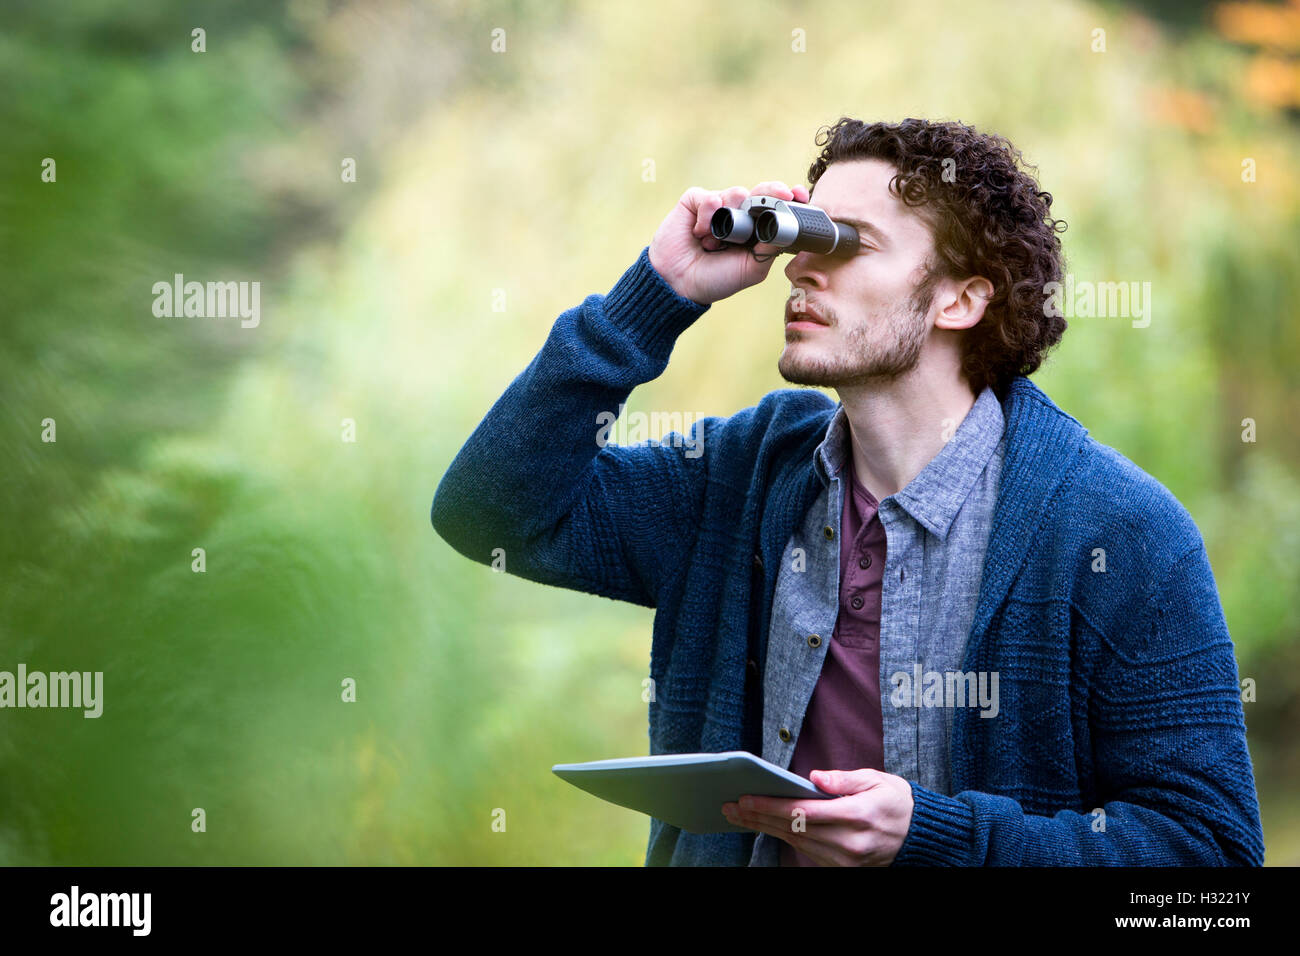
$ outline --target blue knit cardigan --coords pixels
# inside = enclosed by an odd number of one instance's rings
[[[915,811],[895,865],[1260,865],[1262,835],[1234,653],[1201,534],[1187,511],[1167,489],[1118,452],[1100,443],[1023,375],[998,392],[1006,422],[1006,458],[964,670],[999,673],[1000,712],[994,719],[957,707],[951,741],[953,796],[912,785]],[[451,463],[436,492],[430,517],[437,532],[460,554],[487,565],[502,547],[510,574],[655,608],[651,654],[650,750],[653,754],[744,749],[761,754],[762,680],[772,599],[782,549],[819,489],[811,462],[837,404],[816,389],[777,389],[733,416],[704,418],[691,431],[703,454],[678,441],[599,447],[600,412],[617,412],[634,387],[662,374],[676,339],[708,308],[676,294],[649,263],[647,247],[606,296],[591,295],[558,317],[540,351],[500,397]],[[755,833],[692,834],[652,819],[646,865],[747,865]]]

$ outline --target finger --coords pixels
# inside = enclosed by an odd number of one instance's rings
[[[708,235],[708,223],[721,206],[740,206],[741,200],[745,199],[746,192],[744,186],[732,186],[731,189],[717,190],[699,190],[694,203],[695,221],[695,235]]]
[[[679,206],[687,211],[690,215],[695,216],[697,213],[699,205],[711,195],[711,191],[697,186],[688,188],[682,195],[679,200]]]
[[[725,206],[738,206],[748,193],[743,187],[732,187],[721,191],[704,191],[700,197],[696,209],[696,221],[693,228],[693,233],[698,239],[711,235],[711,218],[718,208]]]
[[[846,826],[813,826],[797,830],[777,827],[767,822],[757,821],[753,824],[741,824],[754,829],[762,828],[762,832],[767,832],[782,839],[801,852],[823,865],[847,866],[860,864],[862,858],[855,854],[853,848],[861,844],[861,834],[858,829]]]
[[[691,187],[681,197],[679,204],[690,217],[693,222],[692,229],[697,229],[701,222],[707,222],[712,213],[720,204],[720,192],[699,187]]]
[[[887,779],[889,775],[881,771],[867,768],[848,771],[813,771],[813,782],[827,792],[843,795],[858,793],[882,785]]]
[[[722,195],[726,205],[737,205],[750,195],[750,191],[742,186],[734,186],[722,191]]]
[[[693,234],[699,235],[698,229],[700,221],[705,209],[709,209],[708,215],[712,215],[712,210],[717,208],[716,204],[709,206],[715,202],[716,192],[699,187],[691,187],[682,196],[679,202],[679,206],[689,218]]]
[[[746,815],[741,815],[738,819],[739,824],[751,828],[765,828],[765,832],[779,833],[787,837],[793,834],[800,834],[806,830],[806,821],[800,825],[800,829],[796,829],[797,817],[782,817],[774,815],[750,813]]]
[[[841,867],[856,865],[853,857],[837,843],[821,841],[812,835],[812,831],[802,834],[794,834],[794,839],[789,841],[794,848],[820,865]]]
[[[809,806],[824,802],[793,799],[753,796],[747,798],[751,803],[751,807],[740,806],[739,817],[742,822],[752,821],[789,829],[800,819],[806,824],[815,818],[808,813]],[[840,812],[828,815],[824,814],[817,815],[818,822],[846,823],[851,824],[857,821],[844,813],[850,808],[840,808]],[[829,803],[835,803],[840,801],[823,801]]]
[[[854,811],[855,807],[838,799],[797,799],[753,796],[748,808],[741,804],[741,813],[750,812],[782,819],[789,819],[796,808],[802,809],[806,819],[821,822],[843,822],[858,819],[858,815]]]
[[[759,832],[764,832],[790,845],[793,849],[807,857],[817,864],[823,866],[854,866],[853,856],[836,843],[819,840],[809,832],[795,832],[770,829],[763,829]]]
[[[775,838],[789,842],[791,835],[789,831],[778,826],[774,826],[770,824],[758,822],[746,822],[742,820],[736,823],[746,829],[767,834]]]
[[[810,203],[810,194],[806,186],[800,185],[796,185],[793,189],[795,196],[795,201],[807,204]]]
[[[726,190],[709,192],[701,197],[696,212],[696,219],[692,229],[693,236],[700,241],[702,247],[707,251],[719,251],[732,245],[719,240],[712,235],[711,221],[716,210],[724,206],[738,207],[748,194],[744,187],[732,187]]]
[[[778,810],[759,810],[751,806],[747,808],[738,802],[732,802],[723,805],[725,809],[730,809],[733,817],[743,825],[747,826],[753,823],[760,823],[776,827],[788,826],[794,818],[788,811]],[[741,800],[756,801],[763,801],[765,806],[771,804],[788,804],[793,807],[796,801],[771,798],[744,796]]]
[[[751,810],[769,814],[786,814],[801,802],[797,799],[761,796],[763,795],[742,795],[739,801],[739,805],[742,812]]]
[[[801,814],[797,812],[802,806],[793,809],[787,813],[780,813],[753,811],[741,811],[739,817],[742,823],[752,822],[775,826],[783,827],[788,831],[792,829],[798,821],[802,821],[802,826],[833,826],[837,825],[854,826],[861,826],[860,821],[850,818],[839,817],[828,820],[816,820],[806,813]]]
[[[858,832],[853,828],[845,826],[822,826],[796,831],[785,821],[769,819],[765,814],[758,817],[744,816],[734,821],[745,828],[766,834],[783,841],[818,864],[825,866],[857,866],[857,861],[847,848],[849,839]]]
[[[755,818],[788,821],[792,820],[796,811],[801,809],[803,818],[808,824],[830,825],[843,824],[861,826],[865,824],[864,809],[860,800],[841,799],[786,801],[787,806],[780,808],[769,807],[747,810],[741,809],[741,815],[752,814]]]
[[[787,200],[795,199],[794,191],[782,181],[766,181],[754,187],[751,194],[758,195],[766,195]]]

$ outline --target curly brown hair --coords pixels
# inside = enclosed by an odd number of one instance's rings
[[[1035,179],[1019,167],[1026,165],[1019,151],[1003,137],[982,133],[964,124],[910,118],[896,124],[863,122],[843,116],[834,126],[820,128],[815,143],[824,148],[807,172],[810,190],[832,162],[871,159],[885,160],[898,171],[889,184],[891,192],[919,213],[932,230],[935,252],[917,289],[926,301],[936,279],[984,276],[994,285],[982,319],[964,335],[962,368],[976,394],[987,384],[1002,395],[1013,376],[1035,372],[1050,348],[1059,342],[1068,324],[1062,317],[1043,315],[1047,283],[1062,281],[1064,265],[1058,234],[1067,224],[1050,216],[1051,194],[1040,190]]]

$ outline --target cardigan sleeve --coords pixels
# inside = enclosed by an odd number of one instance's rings
[[[1262,865],[1264,850],[1257,796],[1246,736],[1235,657],[1203,541],[1173,564],[1172,569],[1127,633],[1110,642],[1095,679],[1090,710],[1100,809],[1062,810],[1050,816],[1030,814],[1009,797],[969,791],[947,796],[913,785],[914,810],[910,829],[892,865],[1121,865]]]
[[[653,607],[666,579],[682,564],[679,557],[698,529],[705,485],[704,420],[696,423],[689,438],[676,432],[661,441],[625,447],[602,442],[633,387],[662,375],[677,337],[709,307],[678,295],[649,263],[648,245],[607,295],[592,295],[558,317],[539,353],[511,383],[459,451],[438,485],[430,512],[433,527],[456,551],[481,564],[503,558],[505,571],[535,581]]]

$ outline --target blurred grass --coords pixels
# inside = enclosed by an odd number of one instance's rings
[[[703,8],[678,0],[658,4],[347,4],[231,5],[210,28],[207,55],[189,52],[191,20],[162,3],[139,3],[127,19],[82,3],[56,10],[22,5],[0,47],[10,141],[1,156],[0,274],[11,294],[0,364],[0,442],[12,452],[0,498],[0,668],[104,670],[105,714],[95,721],[67,711],[5,711],[0,728],[0,863],[641,864],[649,822],[558,782],[551,764],[648,752],[645,702],[651,611],[495,574],[456,555],[428,527],[428,507],[441,472],[496,397],[534,355],[558,313],[615,284],[685,187],[804,181],[816,128],[841,116],[957,118],[1007,135],[1039,166],[1079,279],[1152,281],[1155,316],[1146,330],[1121,319],[1076,319],[1038,381],[1065,410],[1172,488],[1204,531],[1244,675],[1259,680],[1259,702],[1246,704],[1271,864],[1300,861],[1295,670],[1276,665],[1297,647],[1300,554],[1297,405],[1295,126],[1239,99],[1241,52],[1204,30],[1176,39],[1126,9],[1073,3],[721,4]],[[632,407],[728,415],[784,383],[776,373],[785,278],[777,275],[716,307],[681,339],[666,373],[633,393]],[[263,281],[262,324],[152,317],[149,285],[172,276]],[[1171,115],[1161,90],[1203,89],[1218,106],[1209,132]],[[357,185],[338,182],[341,156],[359,157]],[[58,158],[58,184],[38,181],[41,157]],[[1259,157],[1259,182],[1239,181],[1244,155]],[[1240,443],[1241,417],[1258,420],[1259,442]],[[44,417],[58,419],[58,443],[38,441]],[[489,30],[507,29],[507,53],[490,53]],[[792,29],[806,30],[809,53],[789,53]],[[1096,26],[1108,29],[1107,53],[1088,49]],[[189,831],[193,807],[206,809],[207,833]],[[193,547],[206,549],[207,573],[190,571]],[[345,677],[357,680],[357,703],[340,702]],[[341,441],[342,419],[356,421],[357,442]]]

